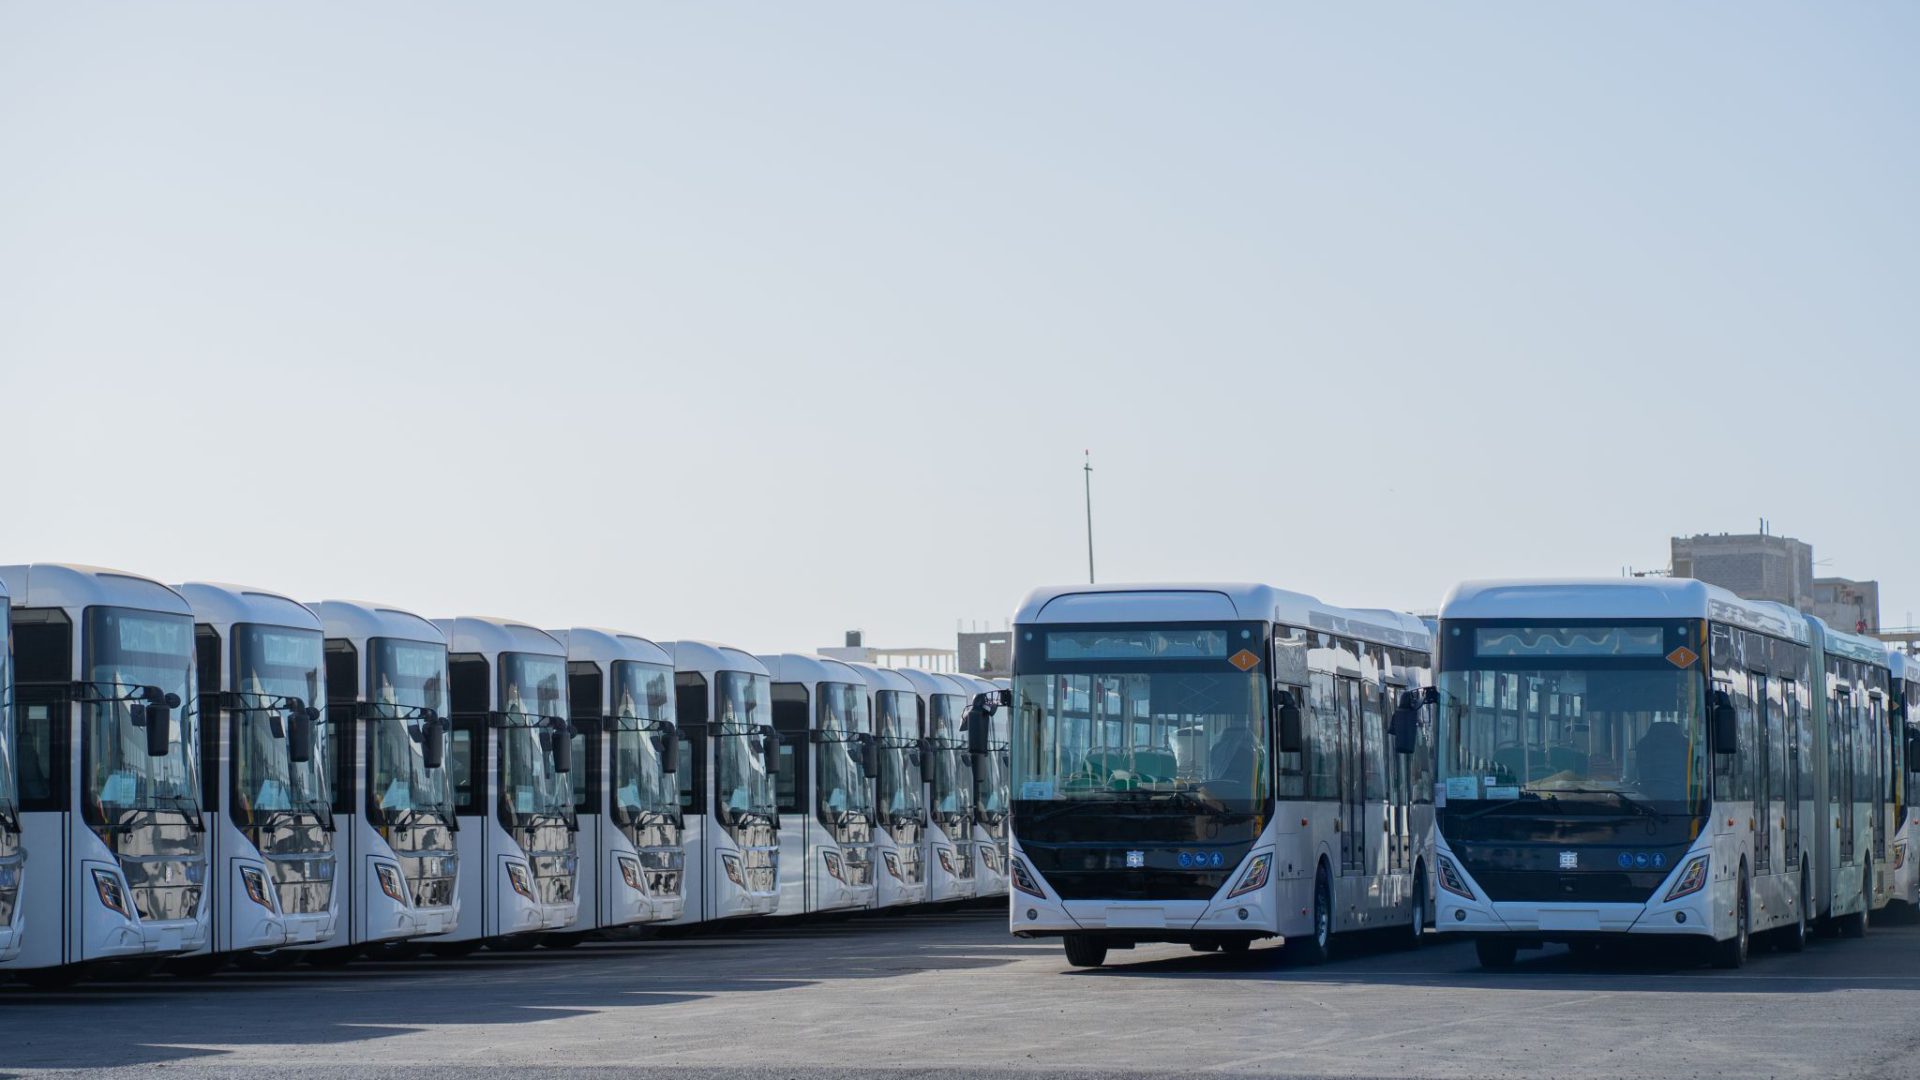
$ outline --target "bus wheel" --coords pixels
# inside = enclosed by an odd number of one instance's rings
[[[1867,885],[1872,879],[1872,865],[1870,857],[1863,866],[1861,910],[1843,917],[1839,921],[1839,930],[1843,937],[1856,939],[1865,937],[1869,924],[1869,909],[1871,902],[1871,895]]]
[[[1475,940],[1476,956],[1481,967],[1486,970],[1495,971],[1505,970],[1512,967],[1517,957],[1518,947],[1514,942],[1497,938],[1482,937]]]
[[[1063,941],[1067,960],[1070,965],[1081,968],[1097,968],[1103,965],[1108,950],[1106,945],[1098,939],[1086,935],[1070,934],[1064,936]]]
[[[1736,899],[1736,929],[1733,937],[1713,944],[1712,966],[1723,969],[1736,969],[1742,967],[1748,958],[1750,939],[1750,915],[1748,874],[1743,863],[1739,876]]]
[[[1427,914],[1427,903],[1426,886],[1423,872],[1416,874],[1410,931],[1406,939],[1407,947],[1417,949],[1422,943],[1424,935],[1424,925]]]
[[[1328,960],[1331,952],[1332,916],[1331,887],[1326,865],[1321,863],[1315,877],[1312,933],[1307,939],[1288,942],[1287,949],[1290,955],[1299,962],[1307,964],[1320,964]]]
[[[1795,899],[1797,917],[1795,923],[1779,934],[1779,948],[1789,952],[1799,952],[1805,949],[1809,935],[1809,915],[1808,910],[1810,890],[1807,871],[1803,864],[1800,875],[1798,895]]]

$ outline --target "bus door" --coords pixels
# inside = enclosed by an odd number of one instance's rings
[[[1754,714],[1755,753],[1752,765],[1755,803],[1754,862],[1756,874],[1771,870],[1772,833],[1774,821],[1772,802],[1775,793],[1772,789],[1772,754],[1776,752],[1771,735],[1767,676],[1749,672],[1750,697]]]
[[[1867,700],[1867,732],[1871,740],[1871,771],[1873,795],[1872,830],[1871,848],[1876,858],[1876,865],[1884,867],[1889,856],[1887,823],[1888,819],[1888,789],[1891,781],[1890,758],[1881,693],[1876,690],[1869,693]]]
[[[1365,766],[1358,679],[1340,678],[1336,682],[1336,698],[1340,727],[1341,834],[1342,870],[1343,874],[1363,874],[1366,861],[1366,841],[1364,787]]]
[[[1383,740],[1388,784],[1387,828],[1388,870],[1396,872],[1410,871],[1412,864],[1411,793],[1411,772],[1413,756],[1394,752],[1389,730]],[[1382,705],[1383,723],[1389,723],[1397,707],[1401,688],[1389,685],[1385,690]]]
[[[1782,681],[1779,685],[1784,712],[1786,768],[1784,797],[1783,862],[1790,869],[1797,867],[1801,860],[1801,800],[1805,791],[1803,776],[1804,761],[1802,749],[1805,742],[1804,715],[1800,707],[1799,685],[1793,681]]]
[[[1855,841],[1854,776],[1855,770],[1853,716],[1848,690],[1836,686],[1830,708],[1832,720],[1830,739],[1830,785],[1837,803],[1836,810],[1839,834],[1836,865],[1847,866],[1853,865]]]

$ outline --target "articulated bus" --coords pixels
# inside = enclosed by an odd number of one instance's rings
[[[962,727],[970,695],[967,687],[942,674],[910,669],[899,669],[916,691],[926,793],[924,803],[929,827],[923,847],[927,870],[927,903],[960,902],[977,896],[972,832],[974,827],[974,762]]]
[[[435,621],[447,640],[451,720],[446,762],[452,784],[459,866],[459,916],[456,928],[430,945],[437,954],[458,955],[483,943],[510,948],[537,944],[537,938],[507,941],[521,935],[566,929],[577,918],[574,795],[569,779],[573,744],[568,715],[566,647],[539,628],[503,619],[461,617]]]
[[[21,844],[33,857],[19,902],[34,922],[18,955],[0,968],[32,983],[54,985],[78,979],[96,961],[162,958],[199,950],[208,942],[207,845],[202,811],[193,615],[184,597],[160,583],[116,571],[52,564],[0,566],[0,580],[12,597],[18,731],[16,768]]]
[[[450,717],[446,641],[439,628],[416,614],[384,605],[330,599],[309,605],[323,625],[328,719],[323,746],[335,825],[336,885],[346,910],[331,934],[306,950],[310,964],[342,964],[371,947],[384,947],[451,932],[459,920],[459,861],[446,755]]]
[[[613,630],[577,628],[550,632],[566,647],[570,713],[574,743],[571,777],[579,859],[579,916],[567,932],[546,937],[546,945],[565,946],[602,930],[678,919],[684,904],[681,887],[685,860],[677,785],[678,736],[673,718],[673,658],[651,640]]]
[[[25,857],[21,842],[13,753],[14,729],[10,598],[4,580],[0,580],[0,965],[13,959],[18,953],[24,938],[25,920],[20,901],[20,894]]]
[[[193,609],[201,709],[200,754],[201,801],[207,812],[212,934],[201,952],[169,961],[169,969],[188,974],[216,971],[235,953],[254,953],[317,942],[332,937],[336,920],[334,824],[325,760],[323,628],[316,614],[301,604],[273,593],[227,585],[192,583],[175,586]]]
[[[918,696],[913,684],[900,672],[864,663],[847,663],[864,681],[879,748],[879,775],[875,780],[874,803],[878,827],[874,833],[876,858],[874,907],[882,909],[922,904],[927,899],[925,790]]]
[[[1484,967],[1507,967],[1518,949],[1555,941],[1590,950],[1614,935],[1667,935],[1695,939],[1724,967],[1745,963],[1751,933],[1774,930],[1789,950],[1803,947],[1811,921],[1825,918],[1851,937],[1864,933],[1874,899],[1872,881],[1888,850],[1885,769],[1890,687],[1885,646],[1833,630],[1782,605],[1747,601],[1698,580],[1604,580],[1462,583],[1446,599],[1438,620],[1438,931],[1473,935]]]
[[[873,781],[879,769],[878,747],[873,735],[865,682],[859,673],[839,661],[806,655],[782,654],[757,657],[771,674],[772,722],[780,737],[775,786],[780,842],[778,915],[867,909],[873,905],[875,888],[873,850],[875,815]]]
[[[773,776],[780,744],[773,727],[771,679],[766,667],[745,651],[708,642],[682,641],[664,645],[674,658],[677,720],[681,741],[678,781],[684,845],[690,865],[684,878],[685,906],[677,922],[683,924],[774,913],[779,898],[780,840]]]
[[[969,699],[985,703],[989,711],[985,729],[977,743],[968,735],[975,785],[973,803],[974,819],[971,833],[976,867],[976,896],[983,897],[1005,896],[1008,891],[1008,855],[1007,826],[1009,803],[1010,710],[997,701],[999,687],[984,679],[962,673],[947,676],[961,684]]]
[[[1889,745],[1899,757],[1899,767],[1894,770],[1897,797],[1893,801],[1894,832],[1889,866],[1888,898],[1906,906],[1910,917],[1920,909],[1920,714],[1914,707],[1920,703],[1920,660],[1897,646],[1889,649],[1894,704],[1889,725]]]
[[[1011,929],[1017,937],[1063,937],[1069,964],[1098,967],[1109,950],[1147,942],[1184,942],[1199,950],[1245,951],[1255,939],[1278,937],[1308,962],[1325,959],[1335,933],[1397,926],[1415,944],[1427,922],[1430,892],[1431,738],[1410,706],[1429,688],[1430,634],[1416,618],[1395,612],[1333,608],[1305,595],[1253,584],[1084,586],[1036,589],[1015,614],[1012,693]]]

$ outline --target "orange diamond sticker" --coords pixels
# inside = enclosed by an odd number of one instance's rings
[[[1697,654],[1685,646],[1681,646],[1665,656],[1673,665],[1679,668],[1687,668],[1694,664],[1698,658]]]
[[[1229,658],[1229,662],[1243,672],[1249,671],[1260,663],[1258,655],[1246,649],[1242,649]]]

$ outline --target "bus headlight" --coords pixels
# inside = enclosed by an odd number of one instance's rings
[[[244,890],[249,899],[270,912],[275,911],[275,906],[268,888],[265,873],[261,870],[253,867],[241,866],[239,872]]]
[[[1437,861],[1438,871],[1437,877],[1442,888],[1447,891],[1469,900],[1477,899],[1459,871],[1449,858],[1443,856]]]
[[[828,875],[845,885],[845,878],[843,871],[841,856],[836,852],[828,851],[823,853],[824,868]]]
[[[1708,854],[1702,854],[1692,859],[1683,869],[1675,884],[1666,895],[1665,900],[1669,902],[1699,891],[1706,885],[1709,860]]]
[[[1269,877],[1271,861],[1271,854],[1263,853],[1255,856],[1250,862],[1239,883],[1228,895],[1229,899],[1264,887]]]
[[[745,889],[745,884],[739,858],[733,855],[722,854],[721,859],[726,876],[736,886]]]
[[[527,866],[522,863],[509,861],[505,865],[511,887],[514,891],[530,901],[538,902],[532,888],[531,875]]]
[[[883,852],[883,861],[887,872],[897,880],[902,879],[898,856],[893,851]]]
[[[98,897],[105,907],[129,919],[134,918],[118,875],[109,870],[93,869],[92,874]]]
[[[939,860],[944,872],[951,876],[956,876],[953,858],[953,852],[952,848],[940,847],[938,851]]]
[[[408,899],[405,891],[403,878],[399,869],[391,864],[375,863],[376,877],[383,892],[390,898],[404,906],[408,905]]]
[[[1022,859],[1016,857],[1009,860],[1011,879],[1015,887],[1021,891],[1045,900],[1045,895],[1035,878]]]
[[[1907,844],[1904,840],[1895,844],[1893,852],[1893,870],[1897,871],[1902,869],[1907,858]]]
[[[622,877],[628,887],[637,892],[645,892],[639,860],[630,858],[622,857],[618,859]]]

